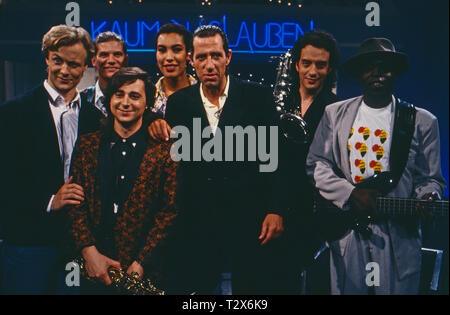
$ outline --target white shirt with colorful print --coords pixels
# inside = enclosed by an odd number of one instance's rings
[[[394,98],[392,103],[387,106],[379,109],[370,107],[363,102],[362,103],[359,110],[352,127],[348,141],[349,161],[351,170],[352,180],[356,184],[380,172],[389,171],[389,155],[392,135],[391,124]]]

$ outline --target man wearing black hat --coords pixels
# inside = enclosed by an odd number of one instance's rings
[[[362,96],[335,103],[327,107],[317,130],[307,158],[307,172],[321,196],[330,201],[340,209],[339,218],[350,218],[346,231],[328,242],[331,252],[331,285],[333,294],[417,294],[420,280],[421,258],[421,244],[419,220],[413,217],[405,218],[380,217],[380,204],[377,198],[381,192],[389,197],[434,199],[439,197],[446,185],[441,173],[438,125],[436,117],[424,109],[418,108],[399,99],[392,94],[395,80],[408,69],[408,56],[395,51],[393,44],[386,38],[371,38],[362,43],[357,54],[344,64],[344,70],[358,80],[363,90]],[[367,178],[375,176],[381,182],[376,186],[362,187],[360,183],[368,183]],[[330,228],[336,228],[341,222],[334,220]],[[393,209],[389,205],[385,210]]]

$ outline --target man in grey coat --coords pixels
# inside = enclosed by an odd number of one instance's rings
[[[378,173],[392,170],[396,160],[403,159],[394,147],[400,145],[398,140],[391,147],[394,130],[394,117],[399,101],[392,93],[395,80],[408,69],[408,56],[395,51],[393,44],[386,38],[371,38],[362,43],[357,54],[344,64],[344,70],[357,79],[363,90],[364,95],[328,105],[317,130],[307,158],[307,173],[322,197],[330,201],[342,211],[347,211],[359,218],[375,218],[379,215],[376,202],[378,194],[376,190],[357,187],[358,183]],[[332,294],[418,294],[421,265],[421,243],[420,222],[418,218],[398,219],[378,216],[378,220],[372,220],[365,234],[350,228],[345,235],[328,243],[331,250],[331,284]],[[439,199],[446,185],[441,173],[439,133],[437,118],[427,111],[416,107],[415,122],[408,156],[404,155],[405,167],[399,177],[397,185],[388,193],[388,197],[427,199]]]

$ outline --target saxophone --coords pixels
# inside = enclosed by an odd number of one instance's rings
[[[165,295],[164,291],[157,288],[151,283],[150,279],[140,279],[139,274],[134,272],[130,275],[125,272],[126,271],[111,268],[107,271],[112,281],[112,285],[121,293],[129,295]],[[96,279],[89,276],[86,269],[84,259],[81,257],[74,259],[74,263],[78,264],[80,270],[80,274],[85,278],[90,281],[97,281]]]
[[[310,137],[306,121],[301,116],[301,110],[299,104],[295,104],[295,108],[289,108],[286,102],[288,96],[292,88],[292,79],[290,74],[290,70],[292,66],[292,54],[291,50],[287,50],[287,52],[279,57],[280,61],[277,70],[277,75],[273,93],[277,111],[280,113],[280,127],[285,137],[289,140],[297,144],[308,144],[310,140]]]

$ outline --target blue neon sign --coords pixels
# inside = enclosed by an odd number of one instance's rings
[[[220,20],[213,20],[208,23],[202,23],[202,21],[195,25],[188,20],[183,23],[171,18],[171,22],[184,25],[189,30],[193,30],[198,26],[204,24],[213,24],[221,27],[228,36],[230,49],[231,47],[234,53],[248,53],[252,54],[277,53],[282,53],[291,48],[297,39],[306,32],[315,28],[314,20],[310,20],[307,28],[296,22],[267,22],[263,23],[257,22],[251,22],[243,20],[236,23],[232,23],[227,19],[227,15],[223,15]],[[159,29],[162,24],[159,20],[138,20],[134,21],[120,20],[111,21],[91,21],[91,35],[94,39],[99,33],[110,30],[122,36],[129,47],[128,51],[133,52],[155,52],[154,45],[154,40]]]

